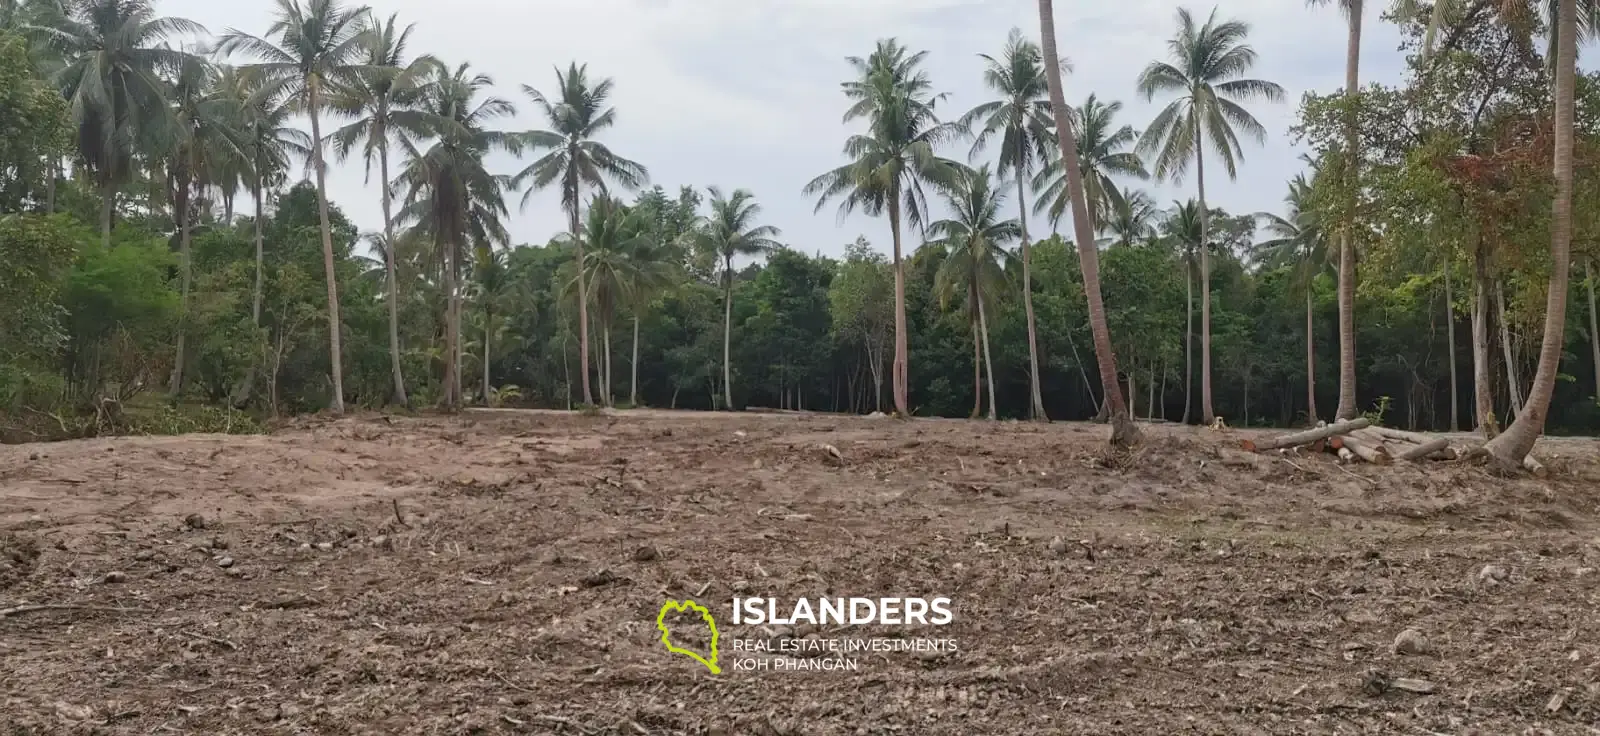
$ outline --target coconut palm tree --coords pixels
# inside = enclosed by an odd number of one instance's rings
[[[551,97],[526,84],[522,88],[546,118],[548,129],[528,132],[517,137],[515,145],[535,151],[549,151],[512,177],[513,188],[529,187],[522,201],[524,208],[533,192],[559,183],[562,205],[568,216],[569,232],[580,232],[580,207],[583,188],[589,186],[605,191],[608,183],[633,191],[648,183],[648,171],[643,165],[620,156],[595,138],[615,123],[616,111],[609,103],[613,87],[612,79],[590,80],[586,66],[573,62],[565,72],[557,68],[557,94]],[[583,399],[586,404],[594,403],[589,379],[588,304],[584,280],[580,279],[578,285],[579,348]],[[575,240],[577,261],[583,262],[583,239]]]
[[[941,194],[953,216],[933,223],[928,228],[930,235],[938,238],[930,244],[941,247],[947,255],[935,274],[935,289],[944,307],[959,290],[966,293],[969,318],[973,329],[975,368],[976,375],[980,348],[983,368],[987,374],[989,398],[988,419],[996,419],[996,394],[988,332],[986,302],[1005,285],[1005,270],[1001,262],[1012,256],[1005,246],[1021,237],[1022,228],[1021,219],[1005,218],[999,213],[1005,197],[1001,191],[992,187],[992,175],[987,164],[966,175],[960,187],[944,190]],[[982,394],[976,385],[973,418],[978,414]]]
[[[1031,245],[1026,225],[1027,179],[1048,157],[1052,138],[1047,84],[1043,70],[1042,56],[1037,45],[1023,37],[1020,29],[1012,28],[999,60],[984,53],[979,55],[985,62],[984,82],[999,98],[978,105],[960,119],[959,126],[968,129],[979,128],[968,158],[975,158],[995,135],[1000,135],[1001,141],[997,172],[1002,178],[1009,172],[1014,175],[1020,213],[1023,296],[1029,352],[1031,413],[1035,420],[1048,420],[1042,400],[1031,278]]]
[[[1205,140],[1209,138],[1230,179],[1235,178],[1242,151],[1238,139],[1240,132],[1260,143],[1265,140],[1265,129],[1239,102],[1257,99],[1281,102],[1284,90],[1273,82],[1240,77],[1253,66],[1257,53],[1245,42],[1250,26],[1242,21],[1217,21],[1215,10],[1200,27],[1186,9],[1177,11],[1178,31],[1168,43],[1173,64],[1156,60],[1141,72],[1137,84],[1139,93],[1152,102],[1158,93],[1174,93],[1178,96],[1159,112],[1139,140],[1138,151],[1154,157],[1154,174],[1157,179],[1179,182],[1193,164],[1197,183],[1202,243],[1209,239],[1204,181]],[[1202,286],[1202,419],[1209,424],[1214,418],[1211,384],[1210,293],[1208,248],[1200,249],[1200,278]]]
[[[1122,102],[1101,103],[1092,93],[1082,106],[1073,110],[1072,117],[1080,167],[1089,203],[1091,231],[1098,233],[1116,214],[1123,205],[1121,192],[1112,177],[1117,176],[1146,180],[1149,175],[1139,155],[1129,149],[1137,142],[1138,135],[1130,125],[1115,126],[1114,118],[1122,108]],[[1047,213],[1053,227],[1058,227],[1060,219],[1069,210],[1066,182],[1059,155],[1052,152],[1050,159],[1035,178],[1035,186],[1040,190],[1034,213]]]
[[[1356,394],[1354,303],[1357,279],[1354,248],[1350,233],[1353,223],[1339,223],[1338,312],[1340,347],[1340,363],[1339,400],[1335,414],[1337,420],[1353,419],[1358,413]],[[1336,2],[1348,22],[1345,95],[1346,99],[1343,183],[1342,191],[1354,192],[1359,171],[1359,130],[1355,104],[1359,90],[1358,79],[1362,26],[1363,0],[1306,0],[1307,6],[1318,7]]]
[[[1118,372],[1100,287],[1098,251],[1094,241],[1080,160],[1075,156],[1063,156],[1065,178],[1074,224],[1075,242],[1079,257],[1097,362],[1112,429],[1111,443],[1115,446],[1133,445],[1140,440],[1140,434],[1130,417],[1117,376]],[[1070,121],[1070,111],[1065,101],[1061,70],[1055,65],[1045,65],[1059,151],[1077,151],[1076,132]],[[1057,58],[1054,17],[1052,0],[1038,0],[1044,58]]]
[[[1148,194],[1141,190],[1131,190],[1125,187],[1118,194],[1119,204],[1105,223],[1104,229],[1114,235],[1110,242],[1123,247],[1130,247],[1140,242],[1148,240],[1155,235],[1155,227],[1158,210]]]
[[[1286,212],[1283,216],[1266,212],[1257,213],[1256,217],[1274,238],[1255,245],[1256,256],[1263,264],[1274,268],[1293,267],[1299,287],[1305,291],[1306,302],[1307,420],[1313,425],[1317,420],[1315,366],[1314,315],[1314,280],[1328,266],[1327,237],[1313,204],[1311,186],[1303,174],[1292,179],[1284,200]]]
[[[892,231],[895,281],[895,351],[893,379],[896,412],[909,417],[907,324],[905,310],[905,283],[901,226],[902,220],[920,229],[928,219],[924,185],[954,186],[965,167],[936,153],[939,145],[962,134],[959,124],[940,122],[934,108],[943,95],[933,95],[929,77],[919,68],[927,52],[910,53],[894,39],[881,40],[868,58],[847,58],[858,77],[842,85],[848,99],[854,100],[843,120],[867,119],[868,132],[849,136],[843,149],[850,162],[811,180],[802,191],[818,198],[817,212],[837,198],[841,218],[858,209],[872,216],[886,214]]]
[[[737,189],[727,196],[718,188],[710,186],[709,214],[699,223],[694,235],[696,249],[701,252],[714,254],[720,261],[724,293],[725,310],[723,364],[724,380],[724,406],[730,410],[736,408],[732,396],[731,371],[731,322],[734,275],[733,260],[741,256],[755,256],[767,253],[781,246],[776,239],[782,232],[776,227],[758,223],[763,210],[749,190]]]
[[[1575,90],[1577,43],[1583,20],[1593,16],[1579,14],[1579,0],[1559,0],[1550,19],[1555,41],[1554,69],[1554,148],[1553,153],[1555,188],[1551,226],[1551,273],[1548,287],[1544,329],[1535,377],[1522,411],[1505,431],[1487,443],[1484,449],[1499,465],[1510,467],[1520,466],[1543,431],[1562,356],[1573,229],[1574,145]],[[1585,1],[1586,11],[1593,8]]]
[[[379,171],[385,240],[392,241],[395,236],[389,161],[390,147],[402,139],[420,139],[426,137],[442,123],[419,107],[425,93],[424,86],[432,77],[429,72],[440,64],[434,57],[424,55],[410,61],[406,60],[407,45],[415,25],[397,28],[397,16],[391,15],[384,23],[371,23],[363,45],[365,69],[348,84],[334,88],[329,95],[329,107],[339,115],[356,119],[330,135],[338,159],[344,161],[360,145],[369,181],[375,158]],[[393,260],[386,260],[387,295],[391,368],[394,385],[393,401],[401,406],[408,403],[400,356],[398,308],[399,293]]]
[[[1182,423],[1187,424],[1191,418],[1193,374],[1193,294],[1195,263],[1202,248],[1202,239],[1198,203],[1192,199],[1186,202],[1174,202],[1174,206],[1161,225],[1162,233],[1171,246],[1177,250],[1184,267],[1186,288],[1185,365],[1185,406]]]
[[[189,53],[168,46],[170,40],[206,33],[202,26],[186,19],[156,16],[152,0],[61,0],[54,10],[39,9],[33,19],[49,25],[30,25],[31,35],[64,63],[51,75],[69,104],[78,156],[101,194],[100,223],[103,247],[109,248],[118,192],[133,173],[136,156],[160,147],[159,139],[172,140],[177,122],[169,102],[166,79],[175,78],[192,58]]]
[[[494,84],[490,76],[473,73],[466,63],[452,71],[434,67],[419,106],[430,115],[446,121],[425,150],[417,140],[400,139],[407,160],[394,185],[406,192],[399,219],[415,223],[414,237],[427,237],[432,243],[431,263],[440,265],[445,299],[445,369],[442,405],[455,410],[463,404],[461,361],[462,273],[469,249],[508,245],[510,239],[503,225],[508,212],[503,196],[510,186],[510,178],[489,173],[484,158],[494,152],[516,150],[511,134],[488,129],[495,120],[515,116],[515,108],[508,100],[482,94]]]
[[[310,118],[312,140],[312,163],[316,173],[319,216],[328,299],[331,375],[333,383],[332,408],[335,413],[344,412],[341,330],[331,226],[329,222],[321,115],[335,89],[355,83],[362,68],[359,64],[364,50],[369,13],[366,7],[350,8],[333,0],[276,0],[276,18],[262,37],[229,28],[217,48],[220,54],[240,54],[257,60],[245,68],[262,77],[268,86],[277,88]]]

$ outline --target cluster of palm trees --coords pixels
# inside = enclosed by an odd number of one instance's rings
[[[1012,258],[1005,246],[1020,241],[1023,301],[1027,318],[1033,416],[1044,419],[1032,303],[1030,241],[1025,225],[1028,206],[1055,225],[1071,211],[1090,304],[1097,354],[1111,354],[1099,297],[1096,234],[1109,231],[1128,244],[1151,234],[1155,208],[1143,194],[1119,188],[1116,178],[1181,180],[1192,169],[1198,184],[1199,242],[1207,243],[1204,162],[1207,153],[1221,161],[1228,176],[1235,177],[1242,135],[1261,142],[1266,131],[1240,103],[1254,99],[1282,100],[1280,86],[1245,76],[1257,58],[1246,42],[1247,24],[1210,17],[1200,24],[1185,10],[1178,11],[1178,32],[1170,42],[1172,62],[1154,62],[1139,77],[1138,92],[1145,97],[1173,96],[1142,134],[1115,121],[1121,103],[1103,102],[1093,95],[1076,108],[1051,103],[1067,63],[1056,55],[1047,29],[1042,48],[1014,29],[999,56],[983,55],[985,84],[996,95],[953,121],[940,121],[936,109],[943,96],[932,92],[928,76],[919,67],[927,52],[909,52],[893,40],[881,41],[870,57],[849,59],[858,76],[843,85],[851,104],[844,120],[866,119],[866,131],[846,140],[848,163],[817,178],[805,190],[819,196],[818,209],[837,198],[842,212],[858,210],[888,216],[893,237],[896,291],[895,410],[906,413],[906,364],[901,222],[923,229],[949,252],[939,280],[942,300],[962,290],[973,328],[975,363],[988,363],[985,296],[1002,287],[1002,263]],[[1213,417],[1210,386],[1209,288],[1202,288],[1202,416],[1208,423]],[[993,171],[986,165],[975,169],[939,154],[941,143],[971,138],[968,160],[978,159],[992,142],[999,148]],[[1120,426],[1125,415],[1113,361],[1101,361],[1106,411]],[[926,190],[940,191],[955,217],[929,223]],[[1019,212],[1015,219],[1000,215],[1006,187],[1014,186]],[[1199,248],[1200,282],[1208,284],[1207,248]],[[993,417],[993,378],[990,374],[990,413]],[[995,185],[995,176],[1010,180],[1005,187]]]

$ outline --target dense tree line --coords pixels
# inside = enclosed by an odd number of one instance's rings
[[[1498,448],[1515,456],[1529,431],[1594,431],[1600,364],[1593,293],[1594,219],[1571,204],[1597,195],[1585,154],[1594,147],[1600,98],[1567,58],[1593,7],[1480,0],[1384,8],[1405,31],[1410,73],[1400,86],[1358,85],[1361,1],[1341,0],[1351,37],[1345,90],[1304,97],[1295,134],[1314,151],[1272,212],[1226,212],[1207,205],[1206,181],[1237,174],[1246,146],[1267,139],[1250,106],[1283,100],[1281,87],[1257,77],[1246,23],[1179,10],[1168,57],[1146,66],[1133,93],[1165,103],[1151,121],[1126,121],[1120,103],[1090,94],[1067,106],[1050,0],[1040,0],[1042,44],[1019,30],[973,61],[992,98],[968,111],[948,109],[919,52],[890,39],[846,63],[840,103],[848,127],[843,162],[802,187],[818,206],[881,216],[884,232],[846,246],[841,259],[809,254],[834,244],[785,243],[750,190],[652,187],[646,167],[606,145],[614,83],[576,62],[557,69],[551,87],[520,89],[546,125],[530,132],[504,128],[520,103],[493,94],[494,79],[409,49],[410,27],[334,0],[278,0],[277,20],[260,35],[230,29],[215,36],[185,20],[160,16],[150,0],[0,0],[0,408],[11,436],[37,435],[41,419],[107,422],[106,409],[145,396],[275,414],[359,405],[641,405],[704,408],[765,407],[1000,418],[1111,418],[1125,436],[1129,417],[1285,425],[1370,413],[1399,426],[1500,431],[1501,417],[1528,418]],[[360,233],[326,197],[326,165],[356,157],[381,184],[382,227]],[[568,229],[547,244],[512,245],[505,229],[516,197],[556,188]],[[1193,185],[1193,199],[1158,204],[1137,186],[1153,180]],[[491,171],[485,157],[499,151],[521,159],[520,171]],[[1027,232],[1025,213],[1043,216],[1051,233]],[[1566,270],[1578,261],[1586,280],[1569,286]]]

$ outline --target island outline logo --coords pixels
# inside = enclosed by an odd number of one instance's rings
[[[713,674],[721,674],[721,669],[717,664],[719,635],[714,618],[709,609],[690,599],[680,601],[668,600],[663,603],[657,617],[656,625],[661,634],[660,640],[669,652],[690,657],[704,666]],[[711,633],[709,659],[692,650],[676,646],[672,643],[665,619],[670,612],[697,612],[709,627]]]

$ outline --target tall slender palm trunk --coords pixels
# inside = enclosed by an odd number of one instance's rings
[[[491,322],[490,315],[486,313],[483,341],[482,368],[482,396],[485,407],[491,406],[491,354],[492,332],[490,326]]]
[[[969,326],[973,348],[974,390],[974,403],[968,419],[977,419],[982,412],[983,385],[982,380],[982,357],[981,342],[975,304],[968,304],[973,313],[969,320]]]
[[[579,276],[577,280],[579,351],[583,401],[585,405],[593,405],[593,399],[589,371],[589,357],[588,306],[585,280],[582,276],[582,270],[585,264],[583,238],[580,234],[579,201],[580,187],[576,169],[570,169],[565,185],[570,193],[571,203],[568,209],[569,221],[569,231],[573,237],[576,249],[576,261],[579,267]],[[578,152],[570,149],[567,155],[575,159]]]
[[[1114,446],[1132,445],[1140,441],[1140,432],[1129,415],[1117,378],[1116,360],[1112,347],[1101,290],[1097,247],[1094,240],[1078,157],[1069,153],[1078,150],[1065,98],[1056,42],[1052,0],[1039,0],[1042,52],[1045,63],[1052,111],[1072,209],[1076,244],[1079,256],[1096,356],[1113,431],[1111,441]]]
[[[1502,351],[1508,384],[1508,391],[1513,419],[1523,413],[1523,398],[1520,379],[1517,370],[1516,353],[1508,320],[1502,281],[1497,279],[1494,284],[1494,294]]]
[[[1185,375],[1183,424],[1187,425],[1191,419],[1193,376],[1193,315],[1194,311],[1193,294],[1194,279],[1192,258],[1185,258],[1186,303],[1185,348]]]
[[[989,398],[988,419],[997,420],[997,399],[995,379],[993,368],[986,314],[983,295],[980,289],[977,293],[977,302],[978,322],[982,343]]]
[[[1478,430],[1487,439],[1492,439],[1499,434],[1499,425],[1493,410],[1493,396],[1489,362],[1489,283],[1484,245],[1480,237],[1474,256],[1474,293],[1472,319],[1475,403],[1475,422]]]
[[[326,167],[324,158],[319,115],[320,103],[318,84],[314,79],[308,88],[309,102],[309,114],[312,130],[314,163],[317,179],[318,206],[328,300],[328,316],[332,389],[331,408],[336,414],[344,414],[341,325],[337,288],[337,280],[326,190]]]
[[[111,249],[112,239],[112,231],[116,197],[116,188],[110,182],[102,183],[101,223],[102,245],[107,250]]]
[[[1554,389],[1563,348],[1572,236],[1572,206],[1574,183],[1573,139],[1574,133],[1577,38],[1577,0],[1559,0],[1556,17],[1554,160],[1555,196],[1552,208],[1551,238],[1551,273],[1548,290],[1544,329],[1536,374],[1523,412],[1503,434],[1488,443],[1485,449],[1502,465],[1519,465],[1532,449],[1543,430]]]
[[[734,410],[734,403],[731,394],[731,308],[733,288],[733,276],[731,268],[731,258],[727,258],[724,270],[725,280],[725,310],[723,364],[724,382],[724,407],[729,410]]]
[[[264,271],[264,233],[262,225],[264,214],[263,195],[260,185],[256,184],[252,188],[252,195],[254,202],[254,221],[253,225],[255,253],[254,285],[252,300],[252,317],[254,326],[259,327],[262,307]]]
[[[455,250],[442,228],[436,228],[435,239],[436,247],[444,251],[443,280],[446,299],[445,320],[445,369],[442,385],[443,389],[442,404],[448,410],[458,409],[462,403],[459,388],[459,322],[457,318],[458,303],[456,297],[457,285],[456,281]]]
[[[614,405],[614,395],[612,391],[612,355],[610,339],[610,324],[608,319],[602,327],[602,345],[604,352],[602,364],[604,374],[602,390],[604,395],[603,402],[608,409]]]
[[[184,382],[184,367],[186,360],[186,335],[189,324],[189,306],[192,283],[191,228],[189,213],[190,183],[187,176],[179,176],[174,198],[174,206],[179,235],[181,279],[180,315],[176,346],[176,354],[169,389],[174,402],[181,394]]]
[[[630,389],[630,396],[629,403],[632,408],[638,408],[638,381],[640,326],[640,320],[637,314],[633,316],[633,332]]]
[[[1019,222],[1021,226],[1021,248],[1024,304],[1029,355],[1031,418],[1038,421],[1048,421],[1042,398],[1035,317],[1032,299],[1031,258],[1031,244],[1027,227],[1027,194],[1022,167],[1018,165],[1016,181],[1019,209]]]
[[[893,395],[896,413],[903,418],[909,418],[908,383],[908,343],[905,298],[905,278],[900,227],[900,208],[898,186],[888,196],[888,210],[892,233],[894,281],[894,301],[895,347],[892,367]]]
[[[1308,417],[1308,424],[1315,426],[1318,420],[1318,413],[1316,403],[1315,352],[1314,327],[1314,291],[1308,284],[1306,296],[1306,350]]]
[[[1449,432],[1459,431],[1459,400],[1457,360],[1453,303],[1453,293],[1450,264],[1446,263],[1444,271],[1446,326],[1450,383],[1450,421]]]
[[[1340,344],[1340,395],[1335,418],[1341,420],[1354,419],[1358,411],[1356,375],[1356,333],[1354,325],[1354,304],[1357,278],[1354,247],[1351,237],[1354,223],[1344,222],[1341,227],[1338,290],[1338,309]],[[1358,118],[1355,103],[1359,94],[1358,79],[1362,25],[1362,0],[1349,0],[1345,98],[1348,106],[1345,124],[1346,178],[1345,185],[1348,192],[1355,192],[1360,163]],[[1351,218],[1354,214],[1347,212],[1344,217]]]
[[[1595,396],[1600,400],[1600,313],[1597,313],[1594,281],[1589,260],[1585,260],[1584,268],[1587,291],[1591,344],[1595,375]]]
[[[1200,234],[1199,253],[1201,293],[1201,341],[1202,349],[1201,372],[1201,406],[1202,422],[1209,425],[1213,423],[1215,416],[1213,402],[1211,375],[1211,318],[1209,244],[1209,215],[1205,195],[1203,145],[1201,141],[1198,118],[1191,117],[1191,123],[1196,133],[1195,140]]]
[[[409,403],[405,387],[400,353],[398,307],[399,298],[395,258],[396,246],[392,210],[392,198],[390,187],[387,138],[381,127],[376,136],[385,142],[379,148],[379,158],[381,182],[381,203],[383,211],[385,244],[384,257],[386,275],[391,367],[394,384],[393,402],[403,406]],[[380,111],[380,116],[387,114]]]

